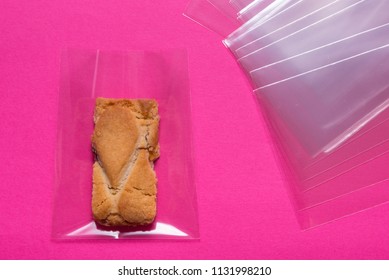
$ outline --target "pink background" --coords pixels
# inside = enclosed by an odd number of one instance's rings
[[[250,92],[250,88],[233,59],[221,43],[221,38],[182,16],[187,0],[143,1],[114,1],[38,0],[34,1],[2,0],[0,4],[0,93],[1,101],[0,117],[0,259],[389,259],[389,203],[307,231],[300,231],[287,195],[284,179],[275,160],[269,137]],[[187,47],[189,55],[189,71],[192,95],[193,120],[199,220],[201,239],[193,241],[51,241],[51,228],[57,112],[60,54],[63,47],[95,48],[118,50]]]

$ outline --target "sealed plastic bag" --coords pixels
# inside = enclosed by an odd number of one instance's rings
[[[70,50],[63,52],[61,70],[56,167],[56,178],[54,195],[53,238],[199,238],[196,204],[195,180],[193,168],[190,103],[186,50],[112,52],[97,50]],[[153,98],[159,103],[160,127],[159,132],[160,156],[155,165],[158,182],[157,207],[157,215],[155,221],[150,226],[135,228],[130,227],[112,228],[101,227],[93,221],[91,209],[93,153],[92,155],[91,138],[93,130],[93,114],[96,97],[121,98]]]

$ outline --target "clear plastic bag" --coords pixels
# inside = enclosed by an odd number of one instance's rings
[[[339,53],[345,53],[347,57],[353,53],[352,48],[352,42],[357,42],[364,45],[359,47],[368,51],[370,43],[374,49],[381,42],[385,42],[385,34],[380,34],[388,30],[383,30],[388,22],[387,17],[383,11],[383,8],[389,8],[388,2],[382,1],[380,6],[378,1],[372,5],[373,2],[365,2],[342,11],[344,12],[333,16],[325,21],[312,25],[303,31],[296,32],[280,40],[271,41],[266,45],[249,54],[242,57],[238,60],[242,65],[245,70],[249,72],[268,65],[271,66],[286,61],[298,60],[298,57],[309,56],[316,56],[315,61],[321,58],[321,52],[327,52],[328,61],[332,60],[336,60],[335,56]],[[334,45],[339,45],[338,50],[333,55]],[[363,21],[366,16],[372,18],[368,21]],[[332,30],[331,26],[338,26],[337,30]],[[332,47],[331,53],[327,50]],[[349,44],[346,48],[342,46]],[[255,46],[258,42],[250,46]],[[355,51],[358,46],[354,46]],[[355,18],[357,23],[353,22]]]
[[[302,68],[288,60],[283,63],[270,65],[252,73],[253,82],[263,86],[256,90],[273,123],[273,130],[277,131],[286,152],[286,157],[289,163],[288,167],[293,171],[293,175],[289,180],[296,183],[293,192],[298,213],[304,213],[308,221],[315,208],[346,196],[350,196],[388,180],[387,168],[382,168],[388,160],[389,142],[388,102],[389,95],[387,78],[389,70],[386,66],[389,58],[389,45],[387,41],[388,26],[386,25],[367,33],[358,35],[343,41],[339,44],[332,44],[306,56],[296,56],[297,59],[303,59],[307,64]],[[317,137],[315,141],[330,141],[314,151],[307,148],[307,141],[314,139],[310,137]],[[328,218],[321,214],[321,219],[332,219],[335,212],[330,210]],[[271,83],[267,84],[269,75],[273,77]],[[291,70],[295,75],[290,75]]]
[[[239,14],[242,21],[246,13],[248,21],[231,33],[223,42],[238,58],[242,57],[241,65],[251,79],[259,105],[266,118],[274,139],[289,185],[289,190],[302,228],[310,228],[389,201],[389,181],[387,167],[389,160],[389,89],[388,75],[389,47],[387,40],[389,18],[387,16],[387,1],[343,0],[306,1],[302,0],[276,0],[261,10],[255,10],[262,1],[249,2]]]
[[[62,54],[59,106],[58,133],[56,156],[56,178],[54,194],[53,237],[58,239],[75,238],[181,238],[191,239],[199,237],[194,173],[193,168],[193,149],[192,145],[189,85],[187,73],[187,58],[185,50],[111,52],[98,50],[79,50],[69,49]],[[91,146],[91,137],[93,130],[93,114],[96,97],[121,98],[154,98],[159,104],[159,113],[161,118],[159,135],[160,141],[160,156],[155,165],[158,181],[157,216],[153,224],[147,227],[133,228],[129,227],[108,229],[97,225],[93,220],[91,208],[92,180],[92,170],[93,158]]]

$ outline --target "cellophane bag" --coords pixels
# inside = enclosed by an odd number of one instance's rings
[[[388,109],[389,101],[388,67],[386,67],[389,57],[388,31],[387,23],[373,29],[294,57],[278,63],[274,63],[251,72],[251,77],[259,103],[266,116],[279,151],[290,186],[290,190],[302,228],[309,228],[362,210],[389,201],[388,175],[389,151]],[[369,9],[364,13],[369,15]],[[306,65],[301,65],[302,59]]]
[[[389,142],[387,111],[389,101],[388,80],[388,69],[385,65],[389,58],[389,47],[387,39],[388,29],[386,25],[365,33],[361,33],[349,39],[318,49],[318,55],[314,52],[296,57],[298,64],[290,60],[251,72],[255,90],[272,123],[272,130],[277,132],[279,144],[284,150],[284,155],[294,176],[288,180],[295,182],[294,195],[298,210],[306,213],[319,205],[323,206],[330,201],[367,189],[380,182],[385,182],[388,178],[387,169],[383,167],[388,160]],[[377,194],[376,199],[382,200],[386,194]],[[308,64],[302,67],[300,58]],[[334,214],[334,204],[331,210],[325,212]],[[357,203],[363,203],[365,199],[359,199]]]
[[[307,229],[389,201],[389,175],[387,167],[389,162],[389,96],[388,71],[389,47],[387,39],[389,19],[386,12],[387,1],[344,0],[340,1],[320,1],[291,0],[275,1],[255,14],[250,14],[261,1],[249,2],[241,12],[247,11],[248,21],[232,32],[223,42],[235,56],[253,85],[255,97],[266,119],[288,183],[288,187],[301,227]]]
[[[165,238],[192,239],[199,237],[192,142],[190,94],[187,67],[187,55],[185,50],[141,51],[112,51],[67,49],[62,54],[59,100],[58,131],[56,154],[56,165],[53,218],[53,239],[87,238],[102,238],[111,239],[134,238],[161,239]],[[91,142],[94,125],[93,120],[95,101],[97,97],[116,98],[153,98],[159,103],[160,126],[159,131],[160,157],[155,164],[155,170],[158,181],[157,186],[157,216],[151,225],[137,228],[131,227],[109,228],[99,226],[94,222],[91,209],[93,156]]]

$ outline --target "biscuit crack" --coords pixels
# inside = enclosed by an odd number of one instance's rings
[[[126,168],[125,166],[124,171],[117,189],[117,191],[115,194],[121,191],[124,187],[128,181],[128,180],[133,169],[136,161],[139,155],[139,149],[135,149],[128,162]]]
[[[136,148],[130,157],[126,165],[123,169],[121,173],[121,177],[120,182],[117,187],[113,186],[108,177],[104,169],[105,168],[102,168],[102,172],[108,189],[113,196],[115,196],[122,191],[124,187],[127,183],[131,174],[135,164],[139,155],[140,150],[149,150],[150,148],[149,142],[148,140],[149,130],[147,125],[146,133],[144,135],[140,135],[139,134],[136,146],[140,148]],[[146,140],[146,148],[139,147],[140,139],[143,138]],[[98,155],[96,155],[97,162],[98,162],[100,166],[102,166],[101,162],[99,159]],[[151,162],[149,162],[151,166],[152,168]]]
[[[103,199],[100,203],[96,205],[96,208],[100,208],[108,199],[109,198],[104,198],[106,199]]]

